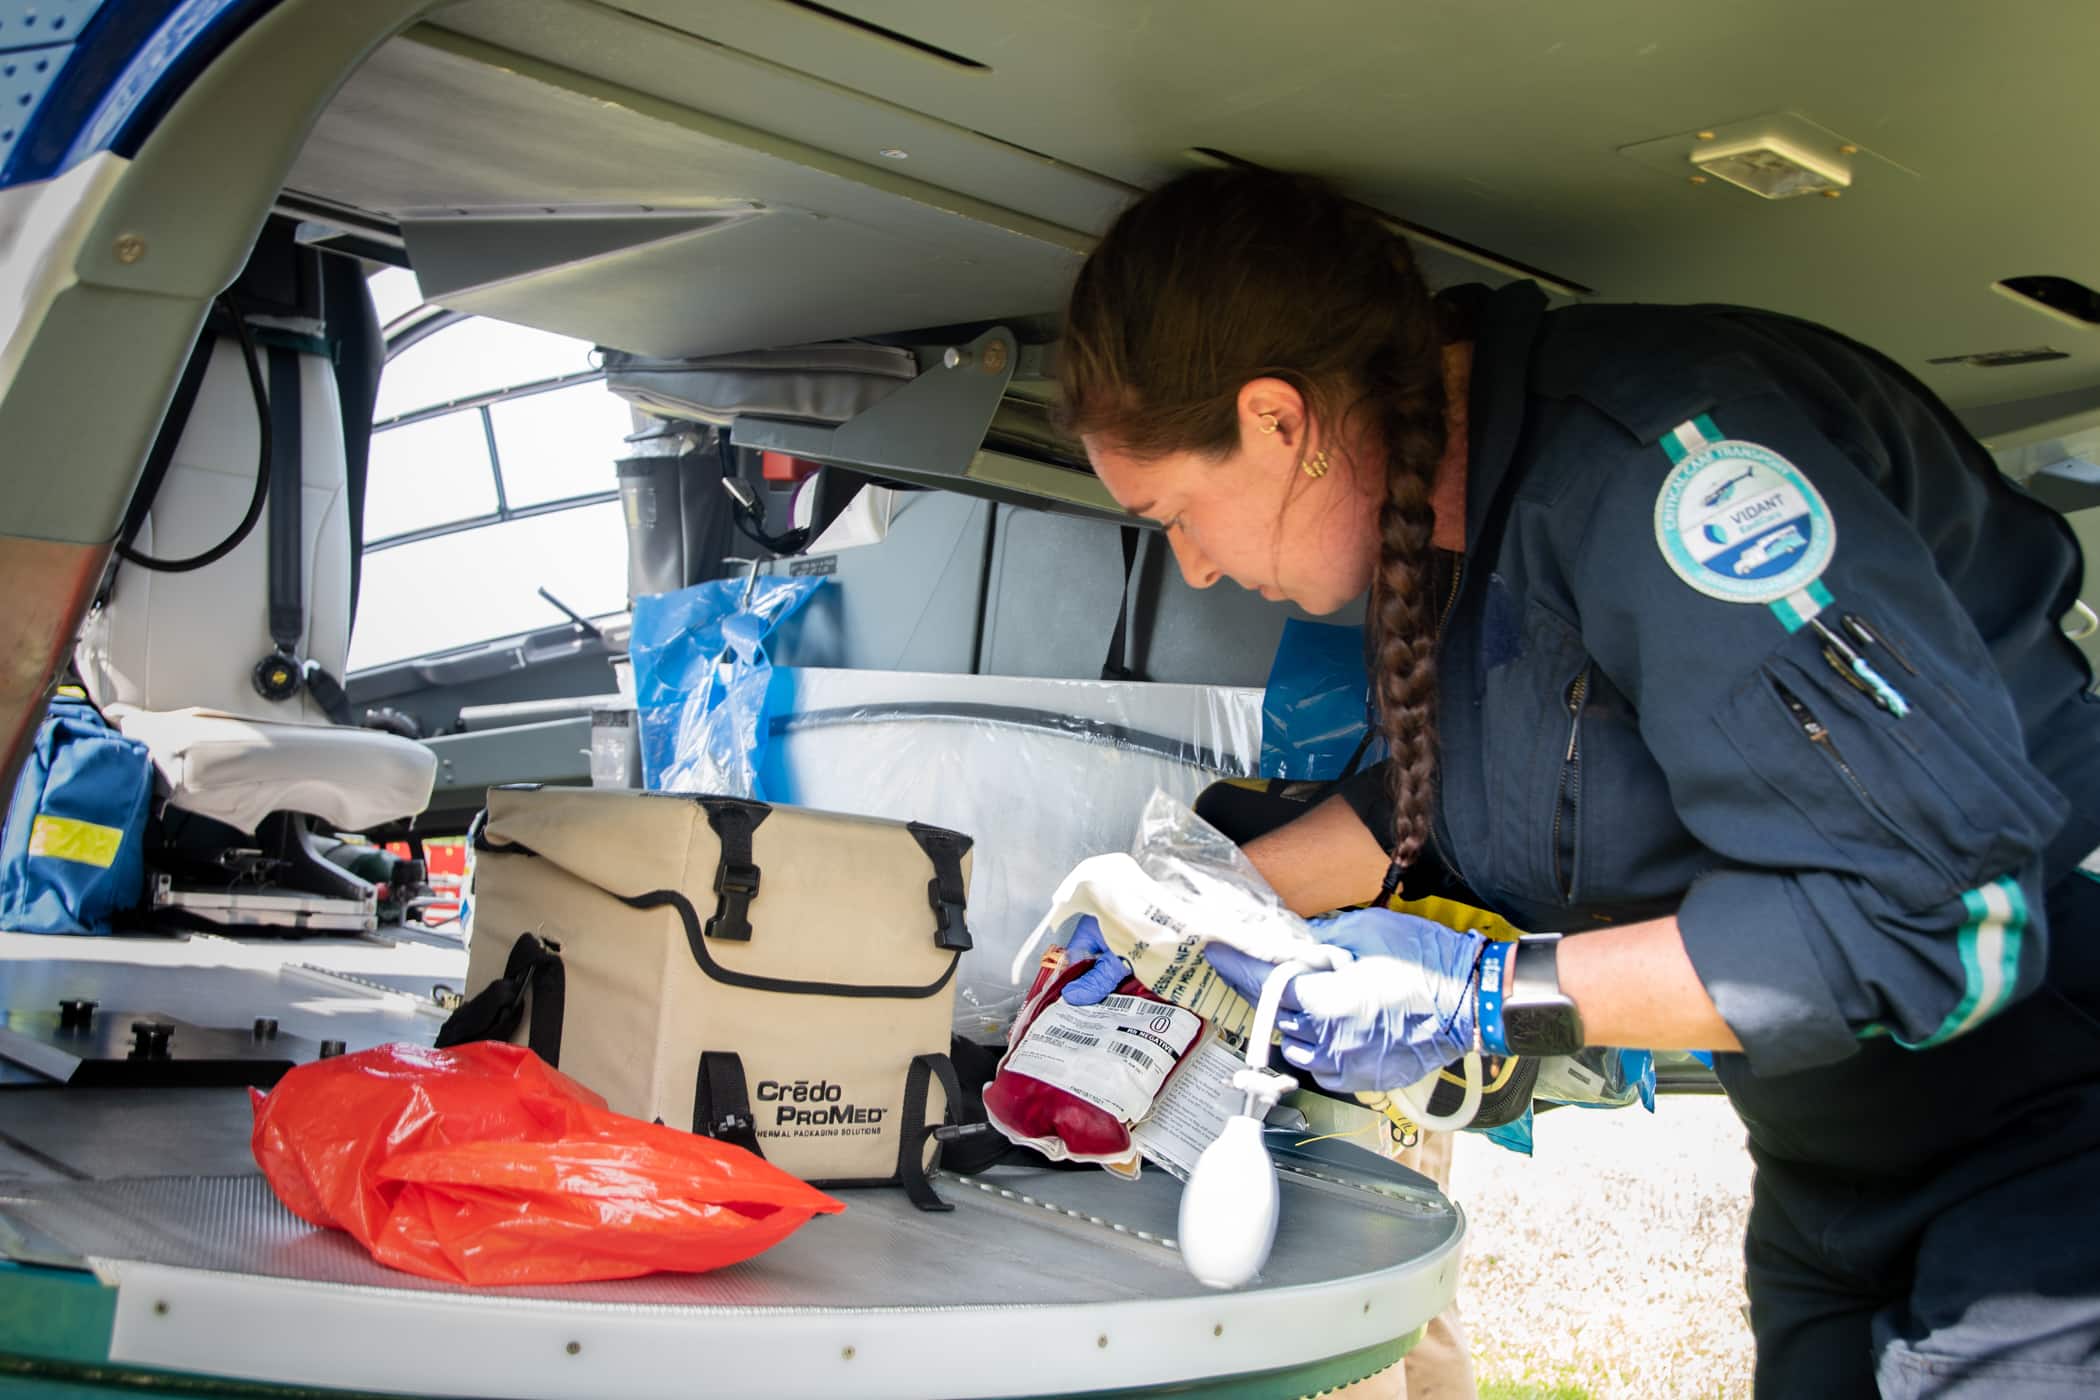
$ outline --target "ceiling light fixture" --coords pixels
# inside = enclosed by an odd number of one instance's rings
[[[1815,194],[1834,196],[1851,186],[1851,171],[1844,163],[1814,153],[1780,135],[1767,133],[1741,140],[1700,144],[1691,151],[1689,159],[1699,172],[1719,178],[1767,199],[1780,200]]]

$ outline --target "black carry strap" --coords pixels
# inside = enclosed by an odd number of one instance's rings
[[[952,1123],[962,1111],[964,1099],[955,1071],[946,1054],[931,1053],[915,1056],[908,1069],[902,1108],[898,1170],[898,1178],[912,1204],[922,1211],[945,1212],[954,1208],[935,1193],[928,1178],[925,1145],[929,1137],[935,1141],[934,1166],[938,1164],[944,1126]],[[946,1106],[940,1123],[926,1123],[930,1082],[938,1077],[946,1096]]]
[[[268,611],[270,636],[281,654],[296,657],[304,629],[305,613],[303,590],[304,558],[302,531],[303,464],[300,355],[295,351],[273,344],[267,349],[272,443],[268,529]]]
[[[736,1146],[759,1157],[764,1156],[756,1137],[754,1117],[741,1057],[731,1052],[702,1051],[698,1064],[692,1132]]]
[[[1123,561],[1123,582],[1113,631],[1101,672],[1101,680],[1126,681],[1138,679],[1137,673],[1130,665],[1128,638],[1128,622],[1131,590],[1140,541],[1140,529],[1126,525],[1120,530]]]
[[[958,952],[971,950],[974,944],[966,923],[967,892],[961,869],[961,860],[973,844],[970,837],[911,821],[906,827],[933,864],[935,875],[929,883],[929,901],[935,913],[935,944],[941,950]]]
[[[749,917],[750,904],[760,890],[760,870],[753,862],[753,833],[772,810],[763,804],[730,799],[702,799],[708,823],[719,839],[720,855],[713,886],[718,902],[715,915],[706,922],[704,936],[727,941],[749,941],[752,933]]]
[[[527,1047],[550,1066],[558,1068],[565,1010],[565,969],[556,944],[543,941],[531,933],[523,933],[513,944],[502,976],[465,1001],[447,1018],[434,1043],[440,1049],[483,1040],[510,1041],[524,1017],[528,994],[531,1006]]]

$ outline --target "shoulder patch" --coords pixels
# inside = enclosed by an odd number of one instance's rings
[[[1823,498],[1803,473],[1780,454],[1745,440],[1703,441],[1680,457],[1658,495],[1653,519],[1658,546],[1673,571],[1694,590],[1723,601],[1768,605],[1802,590],[1822,575],[1835,551],[1835,527]]]

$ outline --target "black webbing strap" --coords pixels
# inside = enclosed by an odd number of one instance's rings
[[[525,932],[513,943],[503,975],[458,1006],[440,1029],[434,1044],[440,1049],[483,1040],[509,1041],[524,1018],[529,996],[530,1014],[527,1047],[550,1066],[558,1067],[565,1011],[565,969],[557,946]]]
[[[703,1051],[698,1062],[692,1132],[734,1145],[759,1157],[764,1155],[757,1140],[745,1073],[739,1056],[729,1052]]]
[[[306,624],[303,512],[302,355],[329,353],[325,341],[271,334],[260,337],[267,347],[270,444],[267,539],[268,625],[274,650],[259,669],[274,668],[280,657],[299,677],[283,692],[257,686],[268,699],[291,699],[302,685],[333,723],[348,726],[354,722],[344,685],[317,662],[302,658],[300,648]]]
[[[705,923],[705,937],[730,941],[748,941],[752,934],[749,918],[750,905],[760,890],[760,870],[753,862],[753,833],[771,810],[763,804],[730,799],[703,799],[701,805],[721,847],[713,888],[718,898],[716,913]]]
[[[301,424],[301,356],[292,349],[274,345],[267,349],[272,440],[268,518],[268,611],[270,635],[280,654],[296,657],[306,622],[303,591],[304,555],[302,531],[303,455]]]
[[[354,719],[346,691],[341,682],[317,663],[309,659],[303,663],[303,673],[307,692],[336,725],[353,726]]]
[[[216,340],[215,334],[208,326],[203,330],[171,398],[120,531],[119,544],[127,547],[134,544],[164,481],[211,364]]]
[[[898,1170],[898,1179],[913,1205],[923,1211],[946,1212],[954,1208],[935,1193],[929,1181],[925,1145],[930,1137],[936,1142],[932,1164],[938,1166],[941,1139],[937,1131],[962,1111],[963,1093],[955,1071],[946,1054],[931,1053],[915,1056],[908,1069],[902,1108]],[[946,1105],[940,1122],[926,1122],[930,1082],[937,1077],[945,1093]]]
[[[974,945],[966,920],[967,889],[962,875],[961,860],[973,844],[971,838],[943,829],[912,822],[907,828],[932,863],[935,873],[928,887],[929,901],[935,915],[935,944],[941,950],[958,952],[970,950]]]
[[[1131,590],[1141,533],[1137,527],[1126,526],[1121,528],[1121,545],[1123,560],[1123,584],[1114,627],[1101,672],[1101,680],[1126,681],[1138,679],[1130,663],[1128,640],[1128,620]]]

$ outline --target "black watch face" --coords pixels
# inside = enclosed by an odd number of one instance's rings
[[[1572,1054],[1582,1048],[1582,1037],[1573,1005],[1504,1005],[1505,1038],[1512,1050],[1522,1055],[1543,1056]]]

